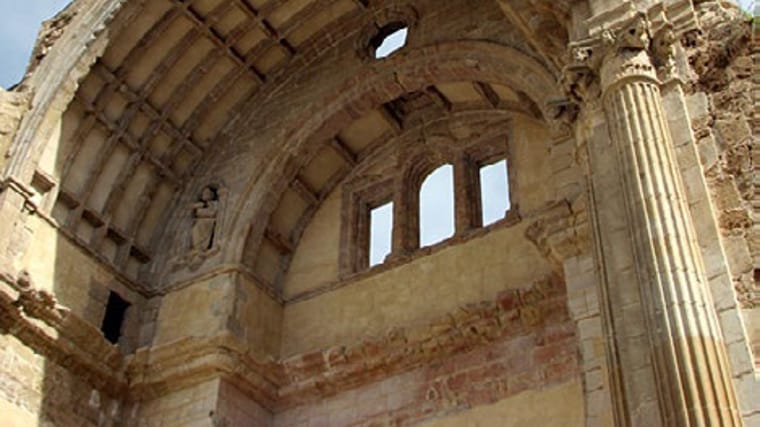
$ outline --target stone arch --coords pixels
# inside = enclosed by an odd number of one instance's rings
[[[539,53],[525,54],[531,44],[516,39],[515,46],[466,39],[453,41],[441,41],[417,47],[409,46],[389,60],[376,63],[365,57],[364,67],[325,97],[326,107],[346,106],[324,121],[308,112],[293,118],[288,123],[304,123],[304,129],[283,138],[293,141],[306,139],[306,128],[339,126],[342,115],[363,111],[362,103],[375,104],[389,97],[382,94],[404,93],[407,88],[420,87],[429,82],[460,79],[472,74],[482,75],[482,81],[503,82],[525,91],[525,100],[536,105],[534,112],[538,114],[553,97],[561,97],[553,67],[546,66]],[[64,205],[72,203],[72,230],[61,230],[73,235],[76,223],[89,222],[108,229],[108,236],[114,235],[118,245],[128,247],[128,258],[118,254],[112,262],[114,269],[122,271],[131,270],[124,259],[131,261],[133,251],[142,266],[139,271],[155,273],[166,265],[169,258],[162,253],[171,249],[162,230],[171,229],[183,216],[169,207],[188,200],[188,195],[216,177],[207,172],[214,168],[224,168],[225,162],[220,153],[215,164],[188,139],[183,137],[183,128],[170,126],[171,144],[188,146],[193,170],[190,176],[178,178],[159,167],[151,171],[156,178],[133,199],[125,199],[130,182],[138,182],[137,172],[149,175],[142,163],[147,158],[152,165],[159,163],[135,150],[124,173],[120,173],[115,184],[97,182],[98,177],[113,153],[98,154],[86,188],[101,187],[104,194],[102,212],[90,212],[83,208],[91,190],[86,190],[82,200],[72,200],[66,193]],[[41,89],[34,94],[33,109],[22,124],[14,145],[15,153],[7,173],[26,183],[36,178],[35,167],[44,153],[55,125],[46,119],[51,111],[66,111],[77,96],[78,86],[95,73],[109,81],[121,78],[109,70],[97,70],[98,63],[118,41],[131,19],[135,19],[151,4],[145,1],[123,2],[112,0],[79,0],[72,5],[79,13],[70,27],[77,27],[77,33],[66,31],[24,84]],[[254,122],[259,107],[279,96],[293,81],[327,52],[335,40],[319,36],[306,40],[286,64],[274,70],[255,92],[248,104],[235,105],[231,122],[213,137],[214,146],[229,147],[250,139],[246,124]],[[393,7],[365,6],[367,14],[353,14],[335,23],[347,31],[343,38],[361,40],[361,29],[372,16],[394,16],[399,13]],[[251,158],[273,160],[276,153],[268,143],[251,148]],[[129,273],[127,278],[146,287],[155,287],[155,276]],[[96,236],[96,243],[78,242],[92,255],[99,256],[103,239]],[[159,207],[158,219],[149,226],[143,226],[148,210],[163,203],[164,208]],[[133,221],[123,219],[129,204],[139,204],[140,215]],[[122,126],[114,120],[104,126],[116,136]],[[130,103],[142,94],[127,87],[124,93]],[[162,121],[167,112],[156,110],[150,122]],[[168,202],[157,203],[159,192],[163,201],[167,193],[186,194],[172,197]],[[168,170],[181,161],[178,155],[167,160]],[[215,102],[220,94],[213,90],[206,95],[207,100]],[[235,262],[235,255],[225,255],[221,262]],[[260,172],[246,172],[255,183]],[[541,94],[549,86],[556,96]],[[242,243],[228,253],[241,253]],[[146,45],[154,45],[157,38],[149,38]],[[60,194],[57,189],[47,199],[53,199]],[[142,138],[129,149],[141,146]],[[49,70],[67,70],[61,74]],[[370,90],[371,85],[385,85]],[[71,57],[78,58],[73,67]],[[48,211],[54,204],[46,202]],[[442,64],[449,69],[436,69]],[[239,204],[229,210],[237,211]]]
[[[227,242],[222,262],[233,264],[241,262],[263,236],[266,219],[277,204],[277,197],[288,184],[306,150],[320,142],[331,138],[340,131],[346,120],[410,92],[435,84],[465,79],[502,84],[524,93],[523,101],[534,106],[529,110],[544,117],[549,117],[549,104],[563,95],[553,75],[537,60],[509,46],[479,41],[454,41],[402,51],[390,60],[367,67],[367,73],[356,73],[337,89],[314,103],[321,106],[321,114],[315,115],[311,110],[293,119],[294,130],[277,141],[269,141],[267,149],[250,150],[261,156],[259,161],[272,166],[250,178],[246,188],[230,210],[233,214],[227,234],[233,239]],[[254,117],[257,111],[256,105],[250,105],[234,125],[237,129],[227,129],[227,144],[250,145],[255,138],[241,124]],[[256,162],[243,149],[243,154],[233,162],[239,164]],[[241,170],[236,165],[227,163],[227,170]]]

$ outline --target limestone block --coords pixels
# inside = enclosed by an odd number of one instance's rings
[[[687,109],[692,122],[696,121],[707,120],[710,110],[708,95],[703,92],[697,92],[687,95],[685,98]]]
[[[714,167],[719,159],[719,154],[714,139],[711,135],[706,137],[702,138],[698,141],[697,146],[699,152],[700,160],[704,170],[708,170]]]
[[[753,268],[753,264],[746,241],[742,236],[732,236],[724,236],[723,240],[726,256],[732,275],[736,276],[751,271]]]
[[[719,313],[719,319],[723,337],[726,343],[744,342],[746,332],[741,318],[736,310],[727,310]]]
[[[716,310],[721,311],[736,308],[736,294],[733,289],[733,285],[732,280],[725,269],[723,272],[709,279],[709,285]]]
[[[754,368],[754,364],[752,360],[751,352],[745,340],[729,344],[726,346],[730,364],[732,368],[732,374],[734,377],[738,377],[749,372],[753,372]]]
[[[232,310],[232,305],[230,300],[234,286],[226,275],[205,281],[200,281],[184,288],[170,293],[163,297],[157,321],[154,345],[167,343],[182,338],[196,336],[211,336],[224,330],[227,318]]]
[[[754,372],[750,372],[742,375],[739,379],[734,381],[737,386],[737,396],[739,400],[739,404],[742,414],[749,414],[756,413],[760,408],[760,402],[758,402],[757,396],[760,395],[760,380]]]

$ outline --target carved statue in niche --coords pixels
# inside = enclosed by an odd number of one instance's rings
[[[216,186],[210,185],[203,188],[197,200],[189,206],[192,211],[192,225],[190,230],[189,245],[185,254],[177,258],[173,262],[175,269],[187,266],[191,269],[198,268],[204,260],[219,252],[219,235],[221,228],[221,218],[223,191]]]
[[[199,201],[193,204],[193,211],[194,221],[191,232],[191,252],[203,252],[212,249],[214,245],[215,230],[219,211],[219,203],[217,191],[211,187],[205,187],[202,191]]]

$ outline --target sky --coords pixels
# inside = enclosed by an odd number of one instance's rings
[[[388,36],[377,49],[375,53],[375,58],[379,59],[387,57],[405,43],[408,35],[408,28],[402,28]]]
[[[59,11],[63,9],[70,0],[0,0],[0,59],[0,86],[7,89],[19,82],[23,76],[27,64],[42,21],[52,17]]]

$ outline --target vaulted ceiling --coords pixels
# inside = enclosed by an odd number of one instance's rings
[[[101,37],[107,37],[107,47],[79,84],[79,88],[64,115],[60,143],[42,157],[39,168],[60,186],[51,213],[62,229],[83,246],[135,279],[140,268],[151,261],[165,226],[182,191],[208,158],[216,155],[224,135],[230,135],[242,111],[264,111],[284,86],[293,84],[292,76],[302,72],[319,59],[358,53],[337,51],[342,36],[354,35],[360,52],[369,32],[392,19],[412,19],[420,21],[409,43],[421,46],[440,41],[441,32],[451,40],[490,40],[511,46],[556,74],[562,63],[570,13],[569,1],[520,0],[515,2],[481,1],[273,0],[150,0],[125,2]],[[338,171],[352,166],[375,140],[402,131],[405,117],[391,105],[382,105],[361,117],[345,121],[343,129],[312,154],[291,182],[286,196],[308,207],[321,198]],[[425,89],[424,99],[437,105],[443,113],[454,111],[458,105],[484,105],[491,109],[508,104],[516,108],[537,113],[520,89],[464,77],[444,84],[432,84]],[[283,248],[296,242],[281,238],[295,228],[275,225],[266,231],[270,241]],[[435,30],[447,15],[455,22],[447,31]],[[71,8],[86,8],[89,0],[77,0]],[[280,223],[293,215],[275,214]],[[426,15],[437,16],[425,24]],[[297,110],[298,102],[287,107]]]

